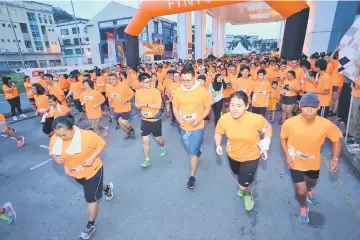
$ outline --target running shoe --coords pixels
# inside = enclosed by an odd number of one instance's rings
[[[8,202],[4,204],[3,207],[5,211],[4,212],[4,216],[5,214],[8,218],[7,222],[9,223],[7,224],[11,224],[15,222],[16,218],[16,212],[15,212],[13,207],[11,203],[9,202]]]
[[[150,165],[150,160],[146,160],[145,158],[145,160],[141,165],[141,167],[146,168],[150,166],[151,164]]]
[[[237,195],[240,197],[244,197],[245,194],[242,190],[238,189]]]
[[[114,187],[112,182],[110,182],[108,186],[109,187],[109,191],[107,192],[105,192],[105,196],[107,201],[109,201],[113,199],[114,194],[113,189]]]
[[[252,196],[251,194],[249,195],[244,195],[244,204],[246,211],[251,211],[254,207],[254,201]]]
[[[125,137],[123,138],[126,140],[130,139],[131,137],[130,133],[127,133]]]
[[[134,129],[132,129],[129,134],[130,134],[130,137],[133,141],[136,137]]]
[[[119,130],[120,128],[120,126],[118,122],[115,128],[115,130]]]
[[[112,123],[113,119],[112,121],[112,117],[109,118],[109,123]]]
[[[282,125],[284,123],[280,120],[278,123],[278,125]]]
[[[319,204],[319,203],[316,198],[313,192],[308,192],[307,197],[307,201],[312,204],[314,205]]]
[[[95,232],[95,228],[94,225],[90,224],[87,224],[87,225],[81,234],[79,238],[82,239],[86,240],[91,238],[91,235]]]
[[[192,189],[194,188],[195,182],[196,180],[194,176],[190,176],[188,181],[187,184],[187,188]]]
[[[22,118],[26,118],[28,116],[24,114],[20,114],[21,119]]]
[[[270,115],[267,119],[267,120],[271,120],[271,116]]]
[[[160,156],[163,157],[167,155],[167,151],[165,147],[163,148],[161,148],[160,151]]]
[[[23,147],[25,138],[23,136],[19,136],[21,137],[17,140],[17,147],[19,148]]]
[[[18,118],[15,116],[13,116],[13,120],[16,121],[18,121]]]
[[[302,208],[300,209],[300,213],[298,217],[299,221],[302,223],[308,223],[309,221],[309,217],[308,215],[309,209],[308,207],[306,208]]]

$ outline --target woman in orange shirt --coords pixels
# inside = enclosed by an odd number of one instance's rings
[[[68,78],[70,77],[66,74],[62,74],[58,76],[58,80],[59,80],[58,82],[61,88],[64,93],[64,94],[66,97],[69,92],[70,84],[70,80]]]
[[[83,108],[79,99],[80,99],[81,94],[84,90],[84,86],[82,82],[78,80],[77,74],[70,74],[69,76],[70,82],[71,80],[70,88],[69,92],[66,97],[68,100],[71,96],[73,98],[73,102],[75,106],[75,108],[79,111],[80,115],[79,122],[81,122],[84,118],[84,112]]]
[[[282,110],[282,117],[280,121],[279,120],[279,125],[283,125],[281,124],[287,119],[293,116],[292,113],[294,109],[295,105],[297,101],[297,94],[301,91],[301,87],[299,81],[296,80],[296,75],[294,71],[290,70],[287,74],[287,78],[284,82],[284,86],[281,92],[280,92],[282,96],[281,106]]]
[[[71,116],[62,116],[54,120],[53,127],[54,134],[50,140],[49,147],[49,155],[57,162],[55,163],[64,165],[65,173],[77,181],[83,188],[83,190],[88,209],[88,222],[84,230],[80,235],[81,239],[90,239],[91,235],[96,231],[94,226],[98,210],[98,202],[102,197],[102,193],[104,192],[107,201],[113,200],[113,183],[110,182],[107,186],[103,184],[103,174],[104,170],[102,161],[99,156],[104,150],[106,146],[106,142],[98,135],[92,131],[80,129],[74,125],[74,118]]]
[[[223,91],[224,103],[226,111],[227,112],[228,112],[228,108],[230,100],[230,96],[233,92],[231,81],[230,77],[228,76],[228,72],[227,68],[223,68],[221,71],[221,75],[223,76]]]
[[[38,83],[34,83],[32,86],[32,90],[34,94],[35,103],[37,108],[37,109],[35,113],[36,116],[40,116],[42,117],[41,122],[44,123],[46,119],[46,117],[45,113],[47,112],[49,108],[48,97],[46,94],[45,88],[43,86]]]
[[[242,91],[238,91],[231,95],[230,102],[230,111],[221,116],[215,130],[215,137],[216,151],[218,155],[223,155],[222,140],[222,136],[226,135],[228,141],[226,145],[226,150],[232,172],[238,176],[238,196],[243,197],[246,211],[251,211],[254,206],[254,201],[251,192],[250,184],[254,181],[254,176],[256,173],[260,156],[266,161],[268,157],[268,152],[272,135],[272,128],[262,115],[252,113],[247,111],[249,107],[248,97],[246,93]],[[263,139],[260,141],[260,135],[263,135]]]
[[[18,91],[16,85],[12,83],[11,78],[12,77],[3,76],[2,79],[3,85],[2,87],[5,97],[9,104],[11,108],[11,112],[13,117],[14,122],[15,121],[19,120],[18,119],[16,115],[16,109],[20,115],[20,117],[26,118],[27,116],[24,114],[23,113],[21,108],[21,104]]]
[[[27,96],[34,111],[35,113],[36,111],[36,107],[35,103],[34,94],[32,90],[32,87],[33,83],[32,83],[30,78],[29,76],[25,76],[24,79],[24,87],[26,91],[27,95]]]

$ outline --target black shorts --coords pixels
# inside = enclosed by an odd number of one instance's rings
[[[318,113],[318,116],[325,118],[329,117],[328,116],[329,110],[329,106],[326,107],[322,106],[321,105],[320,110],[319,108],[317,115]]]
[[[35,99],[33,98],[29,98],[29,100],[31,104],[35,104]]]
[[[69,91],[68,89],[67,91],[63,91],[66,98],[67,94],[68,96]]]
[[[267,109],[266,107],[254,107],[253,105],[252,109],[252,113],[260,114],[261,115],[265,117]]]
[[[83,108],[79,99],[74,99],[73,102],[75,106],[76,109],[80,112],[84,112]]]
[[[241,186],[246,187],[250,186],[250,184],[254,181],[254,177],[256,173],[258,165],[259,159],[250,161],[243,162],[239,162],[232,159],[228,156],[230,167],[233,173],[238,176],[238,182]]]
[[[297,101],[297,96],[283,96],[281,100],[281,103],[285,105],[295,105]]]
[[[162,136],[162,122],[160,118],[158,121],[154,122],[147,121],[142,119],[141,122],[141,136],[149,136],[151,133],[154,137],[158,137]]]
[[[51,118],[47,118],[46,117],[45,122],[43,125],[43,130],[42,128],[43,133],[48,134],[50,134],[52,131],[52,122],[53,124],[54,117],[49,117]]]
[[[76,179],[77,182],[83,186],[84,194],[86,201],[86,202],[90,203],[95,202],[102,198],[103,186],[103,167],[101,167],[98,171],[92,178],[88,179]]]
[[[302,171],[290,169],[291,176],[294,183],[306,182],[305,181],[305,177],[309,178],[313,180],[317,180],[319,177],[319,172],[320,170],[315,171],[311,170],[307,171]]]
[[[297,95],[297,101],[299,102],[301,100],[302,96],[301,95]]]

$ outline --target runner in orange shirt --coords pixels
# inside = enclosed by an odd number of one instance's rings
[[[269,96],[269,105],[267,109],[268,109],[269,113],[268,120],[272,120],[271,121],[273,124],[275,121],[275,115],[277,107],[277,105],[280,99],[280,88],[278,87],[278,83],[277,81],[273,81],[271,84],[271,90]]]
[[[16,85],[12,83],[11,78],[12,77],[3,76],[2,79],[3,84],[2,87],[5,97],[11,108],[11,112],[13,117],[14,122],[15,121],[19,120],[18,119],[16,115],[16,109],[21,117],[24,118],[28,117],[24,114],[23,113],[21,107],[21,103],[18,91]]]
[[[167,149],[166,151],[164,140],[162,136],[162,125],[161,114],[160,110],[162,105],[162,101],[161,92],[157,89],[151,86],[152,82],[150,75],[146,73],[139,74],[139,80],[143,87],[137,91],[135,95],[135,105],[141,112],[142,117],[141,124],[141,132],[145,161],[140,165],[144,168],[150,167],[150,134],[153,135],[160,146],[160,156],[163,157],[167,155]]]
[[[195,81],[195,71],[191,65],[186,65],[182,71],[182,83],[181,87],[177,88],[174,95],[173,104],[173,108],[174,114],[180,126],[180,135],[188,153],[190,156],[190,176],[187,185],[188,189],[193,189],[196,180],[195,175],[197,170],[199,158],[201,154],[200,148],[203,140],[204,130],[204,120],[211,110],[211,99],[209,93],[202,87],[200,87],[200,83]]]
[[[213,101],[212,107],[214,115],[214,119],[215,127],[220,118],[223,107],[223,78],[221,74],[216,74],[214,80],[210,85],[210,92],[212,93],[212,97]]]
[[[159,90],[161,94],[162,96],[164,92],[164,87],[159,81],[157,78],[157,74],[155,73],[149,74],[151,77],[151,87]]]
[[[225,111],[228,112],[228,108],[230,100],[230,96],[233,92],[230,76],[229,77],[227,68],[222,68],[221,73],[221,74],[223,77],[223,82],[224,86],[223,87],[224,103]]]
[[[34,94],[35,103],[37,108],[36,113],[35,111],[35,116],[41,116],[41,122],[44,123],[45,123],[47,115],[46,114],[49,108],[48,97],[45,92],[45,89],[38,83],[34,83],[32,86],[32,91]]]
[[[66,97],[68,100],[71,96],[73,98],[73,102],[75,106],[75,108],[79,111],[80,115],[79,122],[83,121],[84,117],[84,111],[80,101],[80,97],[82,92],[84,91],[84,86],[82,81],[81,83],[78,79],[76,74],[70,74],[69,77],[71,83],[70,85],[70,89],[68,94]]]
[[[67,78],[70,77],[66,74],[60,74],[62,75],[57,75],[58,81],[58,83],[65,95],[66,97],[69,91],[70,84],[70,80]]]
[[[125,139],[135,139],[135,132],[129,120],[131,119],[132,115],[131,100],[134,96],[134,92],[126,83],[119,80],[116,74],[113,73],[109,75],[110,79],[114,86],[114,87],[109,90],[109,100],[111,104],[114,108],[114,114],[116,122],[120,125],[121,129],[126,133]]]
[[[47,83],[45,79],[44,78],[44,72],[39,72],[39,79],[37,83],[39,83],[46,91],[47,93]]]
[[[169,88],[169,93],[168,91],[169,96],[169,100],[170,106],[171,116],[170,125],[175,126],[176,126],[176,119],[175,115],[173,111],[173,101],[174,95],[177,89],[181,87],[181,80],[180,73],[176,72],[174,74],[174,79],[172,83],[170,83]]]
[[[108,185],[103,184],[103,180],[104,170],[102,161],[99,156],[104,150],[106,146],[106,142],[98,135],[92,131],[80,129],[74,125],[74,118],[71,116],[63,116],[55,119],[53,123],[53,128],[54,134],[50,140],[49,147],[49,155],[54,159],[56,163],[64,165],[65,173],[77,181],[83,188],[84,195],[88,208],[88,222],[79,239],[90,239],[92,234],[95,232],[95,222],[98,211],[98,202],[102,197],[103,190],[108,201],[112,200],[114,195],[113,190],[113,183],[110,182]]]
[[[98,134],[102,134],[103,136],[107,136],[108,132],[108,127],[104,127],[99,124],[100,120],[102,116],[102,111],[101,106],[105,101],[105,97],[99,92],[95,90],[94,89],[94,82],[91,80],[87,80],[83,82],[85,91],[81,93],[80,97],[79,101],[80,99],[81,104],[85,106],[86,114],[90,124],[91,129]]]
[[[254,82],[254,89],[252,97],[252,112],[258,114],[262,115],[264,118],[266,115],[266,111],[269,104],[269,97],[271,89],[271,85],[267,79],[266,76],[266,70],[265,70],[261,68],[261,69],[258,70],[257,75],[257,81]]]
[[[33,83],[32,83],[30,78],[29,76],[25,76],[24,79],[24,87],[27,94],[27,96],[31,105],[32,109],[33,107],[34,112],[36,112],[36,107],[35,103],[34,94],[32,90],[32,87]]]
[[[175,71],[171,70],[170,69],[167,73],[167,76],[163,82],[164,90],[164,99],[166,111],[166,116],[168,117],[172,116],[172,112],[170,104],[170,102],[169,98],[171,97],[170,94],[170,89],[171,85],[174,81],[174,77]]]
[[[96,80],[96,90],[98,91],[104,96],[105,100],[103,107],[102,105],[102,110],[106,110],[109,106],[108,100],[106,96],[106,85],[107,79],[106,81],[107,75],[106,69],[101,71],[101,76],[98,76]]]
[[[228,157],[230,166],[233,173],[238,176],[238,196],[243,197],[246,211],[251,211],[254,206],[254,201],[251,192],[250,186],[254,179],[257,169],[260,157],[261,155],[265,161],[268,157],[268,152],[272,135],[272,126],[260,115],[251,113],[247,111],[249,106],[247,93],[240,91],[232,94],[230,102],[230,112],[222,115],[215,129],[215,137],[216,151],[218,155],[223,155],[222,140],[222,136],[226,135],[227,139],[226,150]],[[261,141],[259,135],[263,135],[263,139]]]
[[[307,203],[314,204],[318,203],[315,197],[313,190],[316,184],[319,174],[321,163],[321,149],[327,137],[332,143],[332,159],[330,163],[331,172],[336,172],[339,168],[339,156],[341,152],[341,143],[342,133],[338,127],[327,119],[317,116],[320,101],[317,95],[312,93],[306,93],[300,101],[300,106],[301,114],[285,121],[281,130],[281,146],[285,156],[287,165],[290,171],[295,187],[296,198],[300,205],[300,213],[298,216],[299,221],[303,223],[309,223],[309,217],[308,213],[309,209]]]
[[[0,134],[5,134],[10,137],[13,137],[17,142],[17,147],[20,148],[24,145],[25,138],[23,136],[19,136],[13,129],[8,127],[6,123],[6,120],[4,115],[0,113]]]
[[[52,95],[56,96],[56,97],[64,106],[68,106],[67,105],[66,97],[59,84],[54,82],[53,77],[53,75],[49,74],[45,74],[44,77],[45,81],[46,80],[48,87],[48,95]]]

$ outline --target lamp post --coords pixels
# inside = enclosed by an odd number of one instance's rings
[[[84,63],[83,52],[82,43],[79,33],[79,29],[77,23],[77,19],[75,13],[73,2],[72,0],[71,1],[71,2],[73,13],[73,18],[75,22],[76,29],[78,38],[79,40],[80,50],[82,62],[83,65]]]

